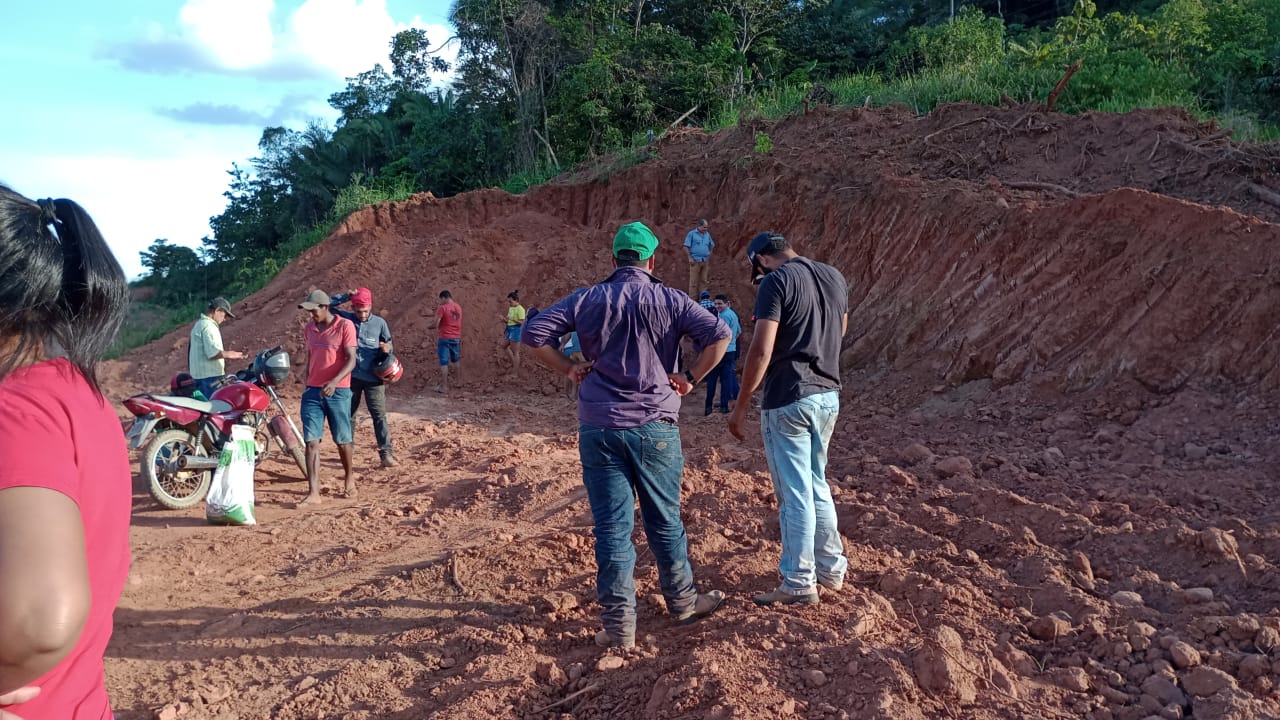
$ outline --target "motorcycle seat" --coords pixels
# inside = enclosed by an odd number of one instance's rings
[[[158,401],[208,414],[223,413],[230,411],[233,406],[223,401],[204,401],[182,396],[164,395],[154,395],[153,398]]]

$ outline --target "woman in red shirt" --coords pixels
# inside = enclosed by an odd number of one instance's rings
[[[103,656],[112,631],[112,616],[128,573],[131,470],[120,422],[97,386],[95,368],[120,326],[128,291],[121,268],[85,210],[68,199],[32,201],[0,184],[0,579],[0,717],[30,720],[110,720],[111,712],[105,687]]]

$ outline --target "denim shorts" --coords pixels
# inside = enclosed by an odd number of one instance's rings
[[[451,363],[458,363],[460,360],[460,339],[444,339],[442,338],[437,340],[437,351],[439,366],[443,367]]]
[[[322,395],[321,388],[308,386],[302,396],[300,409],[305,443],[322,440],[325,421],[328,421],[333,441],[340,445],[353,443],[353,436],[351,418],[351,391],[348,387],[335,389],[333,395],[327,398]]]
[[[506,327],[505,336],[505,340],[513,342],[520,342],[522,331],[522,325],[510,325]]]

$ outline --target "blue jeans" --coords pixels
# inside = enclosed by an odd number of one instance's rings
[[[221,380],[223,376],[212,377],[194,380],[196,388],[204,397],[207,400],[211,399],[215,389],[215,383]]]
[[[368,382],[359,378],[351,377],[351,405],[349,419],[354,417],[362,396],[372,419],[377,445],[381,453],[389,453],[392,449],[390,438],[386,406],[386,386],[380,382]]]
[[[684,463],[678,426],[669,423],[653,422],[632,429],[608,429],[580,425],[579,444],[583,475],[594,522],[597,592],[604,629],[616,639],[634,639],[636,622],[634,568],[637,554],[631,538],[635,520],[634,503],[638,497],[646,538],[656,563],[660,586],[669,612],[676,616],[691,609],[696,600],[696,588],[688,559],[686,534],[680,514],[681,479]]]
[[[326,418],[328,421],[332,438],[337,445],[351,444],[353,440],[351,420],[352,396],[350,388],[337,388],[331,396],[323,397],[322,388],[307,386],[302,396],[300,411],[303,428],[304,442],[311,443],[322,439]]]
[[[808,396],[781,408],[763,410],[761,423],[766,456],[778,500],[782,542],[782,554],[779,565],[783,591],[794,594],[812,593],[819,579],[831,582],[843,581],[848,566],[838,529],[835,508],[825,475],[828,447],[839,411],[839,392],[832,391]]]
[[[707,392],[705,411],[710,412],[713,407],[718,383],[721,391],[720,405],[721,409],[727,412],[729,402],[738,400],[739,386],[735,369],[737,350],[726,352],[719,364],[708,375],[706,379]]]
[[[458,363],[460,360],[460,339],[437,339],[437,352],[439,364],[442,367],[446,366],[451,363]]]

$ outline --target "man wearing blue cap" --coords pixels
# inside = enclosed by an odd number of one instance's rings
[[[631,539],[637,498],[649,547],[654,557],[667,609],[677,623],[690,623],[715,611],[724,600],[722,591],[699,593],[694,582],[680,510],[683,459],[678,422],[681,398],[718,364],[731,337],[726,325],[679,290],[668,288],[652,275],[658,240],[644,224],[637,222],[622,226],[613,240],[614,272],[601,283],[575,291],[526,323],[522,339],[542,364],[581,384],[578,403],[580,459],[594,523],[597,590],[604,629],[595,637],[599,646],[633,648],[636,630],[634,571],[636,552]],[[576,329],[584,362],[574,362],[558,350],[558,339]],[[692,366],[682,373],[677,366],[683,336],[702,349]]]
[[[825,474],[828,448],[839,410],[841,342],[847,325],[848,286],[837,268],[799,256],[781,234],[765,232],[753,237],[747,249],[754,277],[762,277],[755,304],[755,327],[741,382],[741,394],[729,420],[729,431],[740,440],[744,440],[743,425],[751,396],[763,380],[761,423],[764,448],[779,505],[782,552],[779,567],[782,583],[776,590],[753,597],[757,605],[818,603],[818,585],[830,591],[841,590],[848,565],[838,531],[835,508]]]

